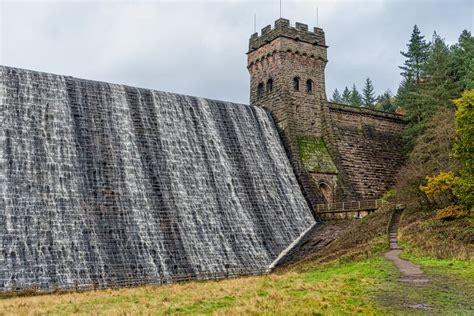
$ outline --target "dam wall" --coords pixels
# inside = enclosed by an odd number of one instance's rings
[[[45,291],[173,282],[186,279],[202,279],[263,272],[278,255],[315,221],[301,192],[271,116],[263,109],[252,106],[212,100],[0,66],[0,292],[34,290]]]
[[[397,114],[378,111],[361,107],[354,107],[328,102],[327,107],[326,143],[331,153],[339,174],[339,186],[336,200],[361,200],[378,198],[395,184],[397,175],[405,160],[405,155],[403,149],[402,133],[405,127],[405,123],[402,116]]]

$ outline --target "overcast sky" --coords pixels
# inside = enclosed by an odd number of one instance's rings
[[[246,67],[246,53],[250,34],[254,31],[254,14],[257,14],[257,31],[279,18],[279,0],[257,1],[21,1],[0,1],[0,64],[91,79],[244,103],[248,103],[249,76]],[[400,79],[398,66],[403,62],[400,51],[405,49],[414,24],[418,25],[428,40],[435,31],[450,43],[455,43],[463,28],[472,31],[474,16],[474,0],[416,1],[298,1],[283,0],[282,15],[294,25],[296,21],[316,26],[316,8],[319,7],[319,25],[324,29],[329,47],[326,74],[327,93],[330,98],[334,89],[355,84],[361,88],[366,77],[372,78],[378,94],[389,88],[395,93]]]

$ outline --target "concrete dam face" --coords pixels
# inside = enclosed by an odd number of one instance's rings
[[[261,108],[91,81],[0,66],[0,293],[33,289],[44,290],[86,288],[169,282],[184,279],[200,279],[261,272],[294,240],[314,222],[311,212],[300,190],[270,114]]]

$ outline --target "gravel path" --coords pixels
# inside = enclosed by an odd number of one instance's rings
[[[389,228],[389,234],[390,250],[384,255],[388,260],[392,261],[399,270],[403,276],[401,279],[401,281],[412,283],[425,283],[429,280],[425,277],[423,272],[418,265],[414,264],[411,262],[400,258],[399,255],[403,252],[402,248],[398,245],[397,240],[397,233],[400,220],[401,216],[401,211],[397,210],[392,219],[391,224]]]

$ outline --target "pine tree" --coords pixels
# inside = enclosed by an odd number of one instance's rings
[[[413,148],[417,136],[421,135],[425,127],[423,121],[427,103],[425,97],[420,88],[421,84],[424,80],[425,73],[424,72],[430,53],[430,44],[426,43],[417,26],[415,25],[408,44],[407,45],[408,49],[407,52],[400,52],[406,59],[403,66],[398,67],[404,71],[401,74],[403,78],[398,89],[395,104],[397,107],[401,107],[405,112],[405,118],[409,123],[404,132],[404,137],[407,151]]]
[[[362,96],[357,89],[357,88],[355,84],[353,84],[352,89],[350,93],[350,105],[360,107],[362,104]]]
[[[363,105],[368,107],[370,108],[374,108],[376,100],[375,95],[374,87],[370,78],[366,78],[365,84],[364,88],[362,92],[362,97]]]
[[[428,123],[440,107],[452,107],[452,99],[459,97],[462,91],[466,86],[465,79],[469,74],[469,64],[473,57],[468,62],[470,42],[472,43],[472,37],[468,34],[463,32],[458,43],[453,50],[449,48],[441,37],[434,33],[427,60],[422,66],[423,80],[417,84],[414,82],[405,86],[401,87],[397,96],[397,102],[403,104],[409,124],[404,133],[405,138],[409,148],[413,146],[416,138],[424,133]]]
[[[430,116],[436,111],[436,107],[441,106],[449,106],[450,100],[456,97],[460,94],[460,91],[456,91],[456,85],[453,79],[450,75],[451,71],[450,67],[451,61],[451,53],[449,48],[445,43],[443,39],[434,32],[429,57],[423,68],[423,72],[425,73],[425,80],[420,85],[420,97],[425,99],[424,101],[425,105],[421,110],[426,117]]]
[[[342,100],[342,95],[341,97],[340,93],[337,88],[336,88],[333,93],[332,98],[332,100],[331,101],[336,103],[340,103],[344,102]]]
[[[418,85],[422,78],[422,69],[428,58],[429,52],[429,43],[426,43],[417,25],[415,25],[409,42],[407,45],[408,49],[407,52],[400,52],[406,59],[403,66],[398,67],[404,71],[400,74],[408,81],[414,80]]]
[[[396,107],[402,107],[405,113],[405,118],[408,122],[407,128],[404,130],[403,137],[405,144],[405,148],[407,151],[411,151],[415,144],[417,137],[422,134],[425,128],[424,124],[422,124],[423,118],[423,109],[425,104],[424,100],[420,95],[420,90],[414,81],[403,79],[398,89],[395,103]]]
[[[343,91],[341,101],[345,104],[351,104],[351,92],[348,88],[347,86],[346,86]]]
[[[451,69],[454,82],[456,82],[457,90],[459,96],[463,90],[474,89],[474,38],[468,30],[464,30],[460,36],[457,44],[453,48],[451,62]]]

